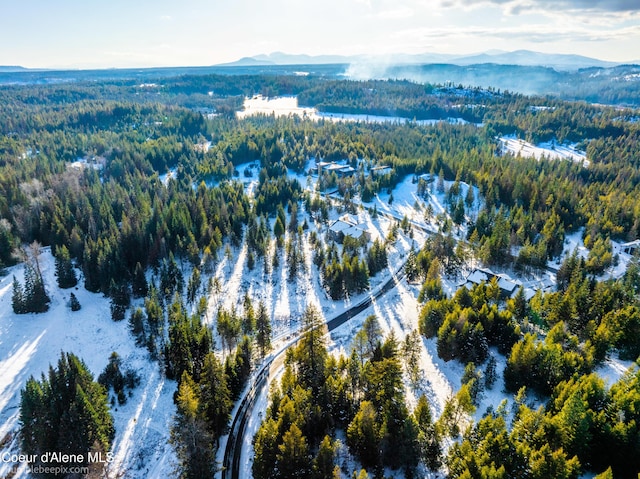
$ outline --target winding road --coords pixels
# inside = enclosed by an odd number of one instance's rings
[[[251,417],[256,400],[268,386],[269,378],[276,375],[283,365],[286,351],[300,340],[301,335],[291,341],[274,355],[262,366],[245,394],[235,415],[232,420],[224,454],[222,468],[222,479],[240,479],[241,453],[245,430],[249,419]],[[326,325],[329,333],[369,307],[373,301],[396,287],[404,277],[404,262],[400,267],[377,291],[338,315],[327,321]]]

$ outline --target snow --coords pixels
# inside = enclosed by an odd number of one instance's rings
[[[389,115],[389,116],[362,114],[351,114],[319,112],[316,108],[308,107],[299,107],[297,97],[293,96],[289,96],[269,98],[258,95],[251,98],[245,98],[242,111],[237,112],[238,118],[245,118],[249,116],[261,114],[266,115],[273,115],[277,117],[284,116],[295,115],[316,121],[321,120],[327,120],[335,122],[352,122],[383,123],[400,124],[409,122],[413,124],[422,125],[433,125],[444,122],[452,124],[467,124],[467,122],[461,118],[456,118],[421,120],[413,120],[408,118]]]
[[[586,153],[575,148],[575,145],[570,145],[558,144],[554,141],[542,143],[538,145],[534,145],[521,139],[519,139],[514,136],[504,136],[499,138],[502,154],[510,153],[516,156],[539,159],[545,158],[549,159],[570,160],[581,164],[585,167],[589,167],[589,161],[587,160]]]
[[[622,377],[628,370],[637,366],[634,361],[629,361],[621,360],[617,357],[613,356],[606,359],[603,364],[597,367],[595,371],[605,382],[608,388],[610,387]]]
[[[165,187],[166,186],[168,185],[169,180],[178,178],[177,177],[177,168],[171,168],[165,173],[161,175],[159,175],[159,179]]]
[[[425,126],[432,126],[439,123],[462,124],[466,124],[469,123],[461,118],[436,119],[417,120],[404,117],[392,116],[371,115],[367,114],[353,114],[333,113],[319,112],[315,115],[320,119],[323,119],[338,122],[360,122],[384,124],[384,123],[399,124],[408,123]]]
[[[560,266],[566,257],[571,255],[575,251],[577,251],[578,258],[588,259],[589,251],[584,244],[583,238],[584,232],[584,227],[580,229],[565,235],[564,247],[561,256],[553,261],[549,261],[549,267],[557,270]],[[623,251],[623,243],[619,241],[611,241],[612,248],[613,264],[602,273],[598,278],[599,280],[616,279],[621,278],[625,273],[629,265],[634,259],[632,255],[628,254]],[[617,264],[615,259],[617,256]]]
[[[244,110],[237,112],[238,118],[244,118],[250,116],[261,114],[266,115],[275,115],[276,117],[293,115],[297,115],[302,117],[307,116],[313,116],[317,111],[313,108],[305,108],[299,107],[297,97],[290,97],[292,96],[271,98],[265,97],[259,95],[252,98],[246,98],[244,102]]]
[[[127,321],[115,322],[111,320],[108,300],[101,295],[89,292],[79,285],[73,290],[59,290],[54,275],[54,261],[49,248],[44,248],[40,260],[44,280],[51,299],[50,310],[42,314],[15,315],[12,310],[11,301],[13,274],[22,282],[24,266],[18,265],[8,269],[8,274],[0,280],[0,440],[12,432],[14,439],[0,449],[1,452],[18,450],[18,442],[15,437],[18,427],[20,392],[30,375],[39,378],[52,365],[56,365],[62,351],[74,353],[85,362],[95,378],[101,373],[114,350],[119,354],[125,368],[133,368],[141,377],[141,384],[135,389],[125,405],[112,407],[116,434],[112,450],[116,457],[109,467],[109,474],[114,477],[135,478],[169,477],[174,466],[175,456],[168,442],[172,418],[175,410],[172,397],[176,384],[162,377],[157,363],[150,362],[146,351],[136,347],[128,329]],[[82,307],[81,311],[71,312],[67,304],[71,291],[76,295]],[[16,464],[4,462],[0,464],[0,476],[7,474]],[[16,477],[29,477],[23,464],[17,471]]]

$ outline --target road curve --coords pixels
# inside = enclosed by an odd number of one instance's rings
[[[247,423],[252,414],[255,400],[268,384],[268,380],[272,373],[276,373],[283,366],[286,351],[298,342],[302,336],[298,336],[271,358],[262,366],[245,394],[235,415],[232,420],[223,458],[221,479],[240,479],[240,472],[242,444]],[[373,300],[378,298],[396,287],[404,276],[404,267],[405,261],[395,273],[379,288],[377,292],[369,296],[347,310],[334,317],[326,323],[328,331],[332,331],[363,311],[372,304]]]

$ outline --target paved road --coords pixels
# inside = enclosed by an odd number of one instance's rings
[[[268,386],[269,378],[277,373],[284,363],[285,352],[299,341],[301,336],[298,336],[265,363],[255,377],[251,386],[243,398],[235,416],[232,421],[223,459],[222,470],[222,479],[240,479],[241,454],[245,431],[248,421],[252,414],[255,401],[264,391]],[[331,319],[326,323],[329,333],[337,328],[370,306],[374,299],[378,298],[396,287],[404,276],[404,261],[397,272],[391,276],[375,294],[369,296],[347,310]]]

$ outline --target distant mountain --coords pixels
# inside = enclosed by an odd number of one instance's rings
[[[261,62],[266,62],[262,64],[283,65],[308,65],[331,64],[348,64],[362,57],[360,56],[323,55],[292,54],[288,54],[280,52],[274,52],[267,55],[263,54],[252,57],[255,60]]]
[[[12,73],[19,72],[28,71],[29,69],[19,66],[0,66],[0,72],[5,73]]]
[[[224,64],[218,66],[252,66],[277,65],[359,64],[386,65],[435,64],[449,64],[463,66],[486,64],[526,66],[540,66],[553,68],[557,70],[575,70],[592,67],[612,67],[620,64],[578,55],[566,54],[549,54],[526,50],[508,52],[500,50],[493,50],[482,53],[469,55],[440,54],[436,53],[375,55],[352,55],[354,56],[290,54],[279,52],[264,54],[243,58],[235,62]]]
[[[244,57],[236,61],[217,65],[221,67],[245,67],[260,66],[275,65],[275,63],[271,61],[263,60],[257,58],[251,57]]]
[[[457,58],[451,63],[465,66],[467,65],[491,63],[501,65],[536,66],[541,66],[550,67],[563,70],[574,70],[591,67],[600,67],[604,68],[616,66],[619,63],[604,61],[579,55],[565,54],[549,54],[525,50],[512,51],[514,52],[485,53]]]

